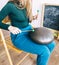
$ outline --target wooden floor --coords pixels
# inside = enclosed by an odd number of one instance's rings
[[[56,46],[49,60],[48,65],[59,65],[59,41],[55,39],[56,45]],[[6,54],[4,47],[1,40],[0,41],[0,65],[10,65],[7,57]],[[9,49],[9,51],[13,61],[13,64],[15,65],[28,53],[24,52],[23,51],[20,55],[19,53],[14,51],[15,50]],[[32,58],[29,56],[25,57],[27,58],[19,65],[36,65],[36,57],[38,57],[34,54],[32,54],[33,58]],[[9,34],[8,32],[7,34]]]

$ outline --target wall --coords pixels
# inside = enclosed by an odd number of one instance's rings
[[[59,6],[59,0],[32,0],[32,6],[33,10],[32,8],[33,15],[36,15],[37,14],[37,10],[39,10],[39,14],[38,12],[39,15],[37,20],[33,20],[32,25],[36,27],[40,27],[41,20],[42,16],[42,6],[44,3],[53,4],[58,4]],[[1,0],[0,3],[0,11],[2,9],[7,2],[9,0]],[[4,5],[3,6],[3,4],[4,4]]]
[[[0,12],[2,9],[6,4],[9,0],[0,0]]]
[[[39,13],[39,15],[37,20],[33,20],[32,25],[36,27],[40,27],[42,20],[41,22],[42,16],[42,8],[45,3],[50,4],[52,4],[59,5],[59,0],[33,0],[32,3],[32,12],[34,16],[37,12],[38,9],[39,11],[38,15]]]

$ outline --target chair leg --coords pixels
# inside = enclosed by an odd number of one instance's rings
[[[35,55],[29,54],[29,56],[35,63],[36,61],[37,55],[33,56]]]
[[[59,40],[59,32],[58,35],[57,40]]]
[[[5,41],[1,28],[0,30],[1,36],[3,43],[7,56],[10,63],[10,65],[13,65],[9,52]]]
[[[16,64],[18,65],[22,63],[23,60],[24,62],[24,60],[28,55],[29,57],[29,53],[27,53],[23,59],[19,62]]]

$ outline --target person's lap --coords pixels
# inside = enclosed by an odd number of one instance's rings
[[[51,43],[46,45],[36,44],[37,43],[33,41],[26,35],[18,35],[14,41],[13,43],[17,48],[22,50],[28,52],[36,54],[40,54],[44,52],[42,51],[48,51],[46,52],[50,51],[48,52],[52,51],[52,47],[56,46],[55,45],[54,41],[53,43],[52,41]]]
[[[49,44],[45,45],[38,44],[40,45],[36,44],[37,43],[33,41],[29,38],[28,33],[29,32],[23,32],[21,33],[20,33],[16,35],[11,34],[11,39],[13,43],[15,46],[16,47],[19,49],[24,50],[24,51],[32,53],[37,54],[39,53],[40,55],[43,51],[47,51],[48,52],[49,51],[50,53],[53,49],[55,45],[54,41]],[[28,27],[21,29],[24,30],[28,30],[32,29],[31,26],[28,26]]]
[[[28,35],[28,32],[24,32],[26,33],[20,33],[16,35],[11,34],[11,39],[13,43],[14,46],[19,49],[29,53],[36,54],[37,54],[37,65],[44,65],[42,64],[46,65],[47,65],[50,55],[53,50],[55,46],[55,42],[53,40],[50,44],[44,45],[42,45],[35,42],[30,39]],[[28,28],[24,28],[23,30],[27,30],[31,27],[26,27]],[[43,62],[44,63],[42,63],[42,62]]]

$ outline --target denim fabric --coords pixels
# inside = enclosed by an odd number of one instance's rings
[[[37,54],[37,65],[47,65],[48,63],[48,61],[53,50],[55,46],[55,42],[54,41],[49,44],[45,45],[43,45],[39,44],[39,45],[34,42],[29,38],[28,33],[29,32],[24,32],[20,33],[16,35],[15,35],[11,33],[11,39],[13,43],[13,45],[17,48],[26,52],[33,53],[33,54]],[[21,30],[31,30],[32,28],[30,25],[25,28],[21,28]]]

